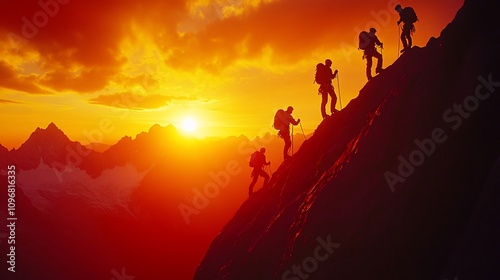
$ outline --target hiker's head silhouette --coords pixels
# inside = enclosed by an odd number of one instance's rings
[[[326,59],[325,61],[325,65],[328,67],[330,67],[332,65],[332,61],[330,59]]]
[[[260,150],[261,153],[265,153],[266,151],[266,150],[263,146]]]
[[[402,6],[399,4],[395,6],[395,10],[399,12],[403,11],[402,10]]]
[[[377,32],[377,30],[376,29],[372,27],[371,29],[370,27],[370,33],[374,33],[373,34]]]
[[[293,112],[294,108],[291,106],[289,106],[286,111],[287,113],[291,114]]]

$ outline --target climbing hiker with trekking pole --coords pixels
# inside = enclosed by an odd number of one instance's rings
[[[289,150],[292,145],[292,141],[290,135],[290,124],[294,125],[298,125],[300,123],[300,119],[295,120],[292,115],[291,115],[294,109],[292,106],[288,106],[287,110],[279,109],[276,113],[274,119],[273,127],[279,131],[278,136],[283,139],[285,143],[283,152],[284,160],[291,158],[289,154]],[[293,125],[292,128],[293,130]]]
[[[334,107],[336,107],[337,97],[334,90],[332,83],[332,79],[334,79],[338,73],[337,69],[333,74],[331,68],[332,62],[330,59],[326,59],[324,64],[319,62],[316,66],[315,82],[320,85],[318,92],[322,97],[321,108],[321,112],[323,119],[329,116],[326,112],[326,105],[328,101],[328,96],[332,97],[331,98],[331,104],[330,109],[331,115],[339,111]]]
[[[249,195],[250,197],[253,193],[253,189],[257,181],[259,176],[264,178],[263,188],[265,188],[270,178],[269,174],[265,171],[263,169],[264,166],[270,166],[271,163],[266,161],[266,159],[265,155],[266,149],[262,148],[258,151],[254,151],[256,152],[252,153],[249,162],[249,166],[254,168],[251,174],[252,180],[249,186]]]
[[[400,23],[403,22],[404,24],[402,28],[401,39],[403,46],[401,53],[405,52],[410,49],[411,49],[412,45],[412,39],[411,35],[415,32],[415,28],[414,24],[418,19],[417,15],[412,7],[407,7],[403,8],[399,3],[394,9],[399,13],[400,17],[397,23],[399,28]]]
[[[372,70],[371,70],[373,62],[373,57],[377,58],[377,65],[375,71],[377,75],[384,70],[382,67],[383,61],[382,54],[377,51],[376,46],[379,46],[382,50],[383,45],[375,34],[378,31],[372,27],[369,32],[363,31],[359,34],[359,49],[364,51],[363,55],[363,59],[367,59],[366,70],[366,75],[369,82],[373,78],[372,74]]]

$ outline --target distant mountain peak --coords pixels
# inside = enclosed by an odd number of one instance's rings
[[[157,131],[161,131],[163,129],[159,124],[155,124],[149,129],[149,133],[152,133]]]
[[[38,132],[38,133],[43,132],[60,133],[58,132],[63,133],[61,129],[57,127],[57,125],[53,122],[52,122],[48,124],[46,128],[37,127],[33,133]]]
[[[45,130],[52,131],[61,131],[55,124],[54,122],[51,122],[47,127]]]
[[[165,133],[170,134],[174,133],[175,134],[178,132],[176,127],[170,124],[166,125],[168,126],[162,127],[162,126],[158,124],[154,124],[149,130],[148,133],[151,134],[158,134]]]
[[[40,145],[46,146],[47,145],[52,145],[56,143],[61,144],[68,144],[72,141],[67,137],[65,133],[52,122],[44,129],[39,127],[31,134],[29,138],[20,148],[20,150],[23,146]]]

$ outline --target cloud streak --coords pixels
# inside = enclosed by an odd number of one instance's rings
[[[16,104],[20,104],[20,102],[10,100],[0,99],[0,104],[5,103],[3,104],[7,103]]]
[[[107,94],[98,96],[98,97],[90,99],[88,103],[103,105],[118,108],[123,108],[137,110],[156,109],[164,107],[169,105],[174,102],[185,101],[193,101],[198,99],[194,97],[187,97],[179,96],[181,97],[168,96],[157,94],[153,94],[147,95],[137,94],[129,92],[125,92],[123,93]]]
[[[28,75],[18,74],[14,66],[10,65],[4,61],[0,61],[0,86],[6,88],[14,90],[19,91],[36,94],[47,94],[48,92],[42,88],[36,85],[37,81],[36,75]]]

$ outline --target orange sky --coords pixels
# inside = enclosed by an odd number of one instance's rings
[[[313,82],[315,65],[327,58],[333,59],[333,69],[339,69],[342,105],[355,98],[366,81],[361,51],[357,51],[357,33],[374,25],[378,31],[377,35],[384,44],[384,66],[390,65],[397,57],[398,30],[396,23],[399,17],[394,10],[395,3],[414,7],[420,20],[416,25],[414,44],[423,47],[431,36],[437,36],[463,4],[463,0],[416,0],[392,1],[352,0],[346,1],[324,0],[141,0],[102,1],[50,0],[2,1],[0,13],[0,117],[2,125],[0,143],[9,148],[18,147],[36,127],[45,127],[53,121],[73,140],[84,143],[98,140],[112,145],[123,136],[146,131],[155,123],[180,125],[186,117],[197,119],[198,127],[194,133],[198,136],[224,136],[245,134],[252,137],[270,130],[275,110],[291,105],[295,107],[294,117],[302,119],[306,133],[313,131],[321,120],[317,87]]]

